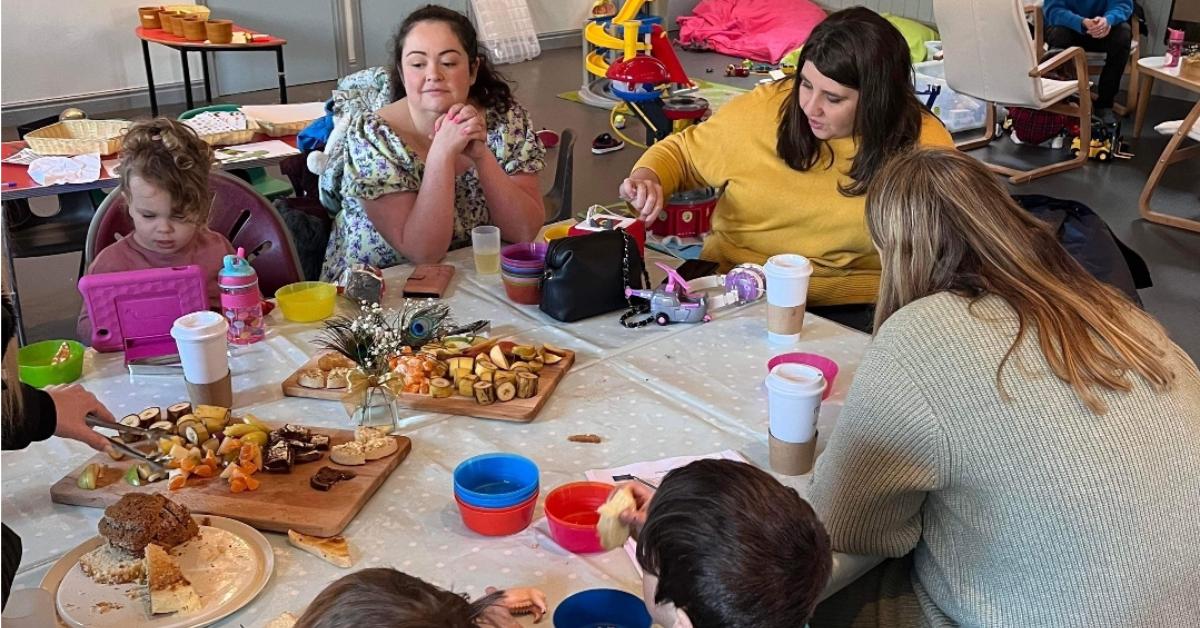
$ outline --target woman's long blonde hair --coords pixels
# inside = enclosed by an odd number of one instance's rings
[[[1092,411],[1102,415],[1107,409],[1097,390],[1129,391],[1133,372],[1160,392],[1169,389],[1175,376],[1165,360],[1170,342],[1161,326],[1118,291],[1092,277],[1061,246],[1049,227],[1019,208],[993,174],[975,159],[949,149],[920,149],[895,158],[877,174],[866,197],[867,226],[882,259],[881,287],[875,318],[876,331],[897,310],[918,299],[946,290],[976,300],[991,294],[1004,299],[1018,317],[1018,333],[996,372],[997,385],[1003,395],[1002,371],[1030,328],[1036,333],[1039,347],[1053,373],[1068,384]]]

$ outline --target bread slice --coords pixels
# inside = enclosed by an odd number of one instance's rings
[[[142,557],[115,547],[107,542],[80,557],[79,562],[82,571],[94,581],[100,584],[122,584],[141,581],[145,575],[145,567]]]
[[[352,466],[362,465],[366,463],[367,459],[365,454],[363,445],[355,442],[348,442],[339,445],[333,446],[330,452],[330,458],[332,462],[343,465]]]
[[[292,545],[318,557],[340,568],[349,568],[353,566],[353,562],[350,552],[348,543],[343,536],[323,537],[317,537],[304,534],[288,529],[288,535],[289,541]]]
[[[363,445],[363,450],[366,460],[369,461],[381,459],[395,453],[399,449],[396,439],[390,436],[385,437],[369,441]]]
[[[161,614],[181,612],[186,613],[201,609],[201,602],[190,583],[184,576],[173,558],[159,546],[150,543],[145,549],[145,568],[150,596],[152,614]]]
[[[343,367],[336,367],[328,371],[327,375],[326,386],[327,389],[340,389],[347,388],[349,384],[348,378],[350,370]]]
[[[317,389],[324,389],[326,385],[326,373],[320,369],[305,369],[299,373],[297,383],[303,387]]]

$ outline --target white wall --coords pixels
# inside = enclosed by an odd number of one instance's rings
[[[3,54],[0,58],[0,98],[5,107],[15,106],[33,101],[117,93],[133,88],[145,88],[146,82],[140,41],[133,34],[138,23],[137,8],[148,4],[142,0],[4,0],[0,13],[0,35],[3,41]],[[159,86],[180,82],[182,78],[178,53],[161,46],[151,45],[155,83]],[[199,63],[195,59],[193,77],[199,79]]]

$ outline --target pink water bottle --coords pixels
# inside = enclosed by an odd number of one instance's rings
[[[265,335],[262,306],[262,298],[258,285],[258,278],[253,268],[245,259],[244,249],[238,248],[236,255],[228,255],[224,257],[224,265],[218,276],[221,307],[224,315],[228,322],[228,339],[230,343],[245,345],[262,340]]]
[[[1168,29],[1169,39],[1164,61],[1164,67],[1174,67],[1178,66],[1183,54],[1184,36],[1184,30]]]

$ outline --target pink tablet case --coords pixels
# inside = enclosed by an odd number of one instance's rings
[[[208,308],[204,275],[198,265],[189,266],[94,274],[79,278],[78,287],[84,299],[92,325],[91,345],[100,352],[126,351],[126,361],[172,354],[178,352],[170,332],[173,323],[179,316]]]

